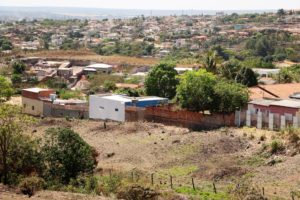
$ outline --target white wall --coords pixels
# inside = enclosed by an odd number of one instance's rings
[[[115,101],[110,99],[106,99],[102,97],[94,95],[89,96],[89,118],[92,119],[99,119],[106,120],[106,119],[123,122],[125,121],[125,103],[120,101]]]

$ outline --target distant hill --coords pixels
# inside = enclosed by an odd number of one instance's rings
[[[43,19],[47,18],[54,19],[75,19],[73,18],[82,19],[93,19],[116,18],[127,18],[139,16],[143,15],[146,16],[158,16],[181,15],[213,15],[221,11],[215,10],[151,10],[119,9],[90,8],[77,8],[55,7],[0,7],[0,20],[7,20],[38,19]],[[239,14],[248,13],[255,13],[272,12],[275,10],[235,10],[229,11],[222,11],[226,14],[239,13]]]

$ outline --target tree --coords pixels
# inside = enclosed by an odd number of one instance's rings
[[[214,111],[222,113],[230,113],[235,111],[235,110],[243,108],[247,103],[249,99],[249,96],[248,89],[244,86],[240,84],[232,82],[224,81],[219,81],[214,87],[214,99],[215,99],[213,107]]]
[[[103,84],[103,88],[105,92],[109,92],[114,90],[117,89],[115,82],[110,80],[105,80]]]
[[[11,80],[14,85],[22,82],[22,78],[20,74],[13,74]]]
[[[209,72],[203,69],[196,71],[190,71],[186,73],[180,77],[180,82],[177,88],[177,99],[182,107],[192,111],[200,111],[204,112],[206,110],[211,110],[214,100],[213,98],[214,94],[213,88],[217,81],[216,76]]]
[[[26,67],[24,63],[19,61],[15,61],[15,63],[14,61],[12,65],[13,71],[13,73],[16,74],[21,74],[25,71],[25,67]]]
[[[277,15],[280,17],[283,17],[286,13],[284,9],[280,9],[277,11]]]
[[[1,37],[0,38],[0,50],[12,50],[12,44],[7,38]]]
[[[171,63],[161,63],[153,67],[153,68],[150,72],[146,78],[145,83],[145,90],[147,95],[151,95],[155,96],[164,97],[171,99],[176,95],[176,87],[178,83],[177,76],[178,74],[176,70],[174,69],[175,65]]]
[[[46,131],[45,144],[42,149],[43,149],[44,156],[47,168],[46,171],[46,179],[49,179],[53,181],[58,181],[61,183],[69,183],[70,179],[75,178],[81,174],[87,174],[92,173],[95,168],[97,164],[96,159],[97,155],[96,151],[81,138],[77,133],[70,129],[64,128],[51,128]]]
[[[257,76],[251,68],[243,66],[242,65],[238,60],[230,60],[222,65],[220,68],[219,72],[220,76],[229,80],[233,81],[237,83],[240,83],[249,87],[254,86],[258,84],[257,77]]]
[[[5,101],[9,100],[12,95],[13,95],[14,91],[12,87],[12,85],[5,77],[1,76],[0,77],[0,103]]]
[[[292,83],[295,79],[295,73],[290,69],[286,68],[282,68],[276,76],[275,79],[278,81],[276,82],[283,83]]]
[[[29,137],[22,134],[25,125],[32,121],[32,119],[22,114],[21,108],[17,106],[6,104],[2,104],[0,107],[0,179],[5,185],[11,182],[10,176],[15,173],[20,174],[28,174],[35,171],[36,172],[41,170],[41,158],[39,155],[36,144],[36,141],[30,139]]]
[[[217,61],[218,63],[217,52],[215,51],[208,51],[206,55],[203,60],[203,64],[205,68],[208,72],[216,73],[217,71]]]
[[[248,87],[256,86],[258,83],[257,76],[254,71],[250,68],[246,67],[242,67],[238,72],[235,78],[235,82],[238,83],[242,84]]]

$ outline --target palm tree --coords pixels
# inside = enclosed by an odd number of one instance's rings
[[[208,51],[203,60],[203,65],[208,72],[216,73],[217,71],[217,64],[218,60],[216,51]]]

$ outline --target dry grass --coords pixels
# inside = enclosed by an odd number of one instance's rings
[[[153,58],[142,58],[123,56],[116,55],[110,56],[104,56],[98,55],[93,52],[89,50],[81,49],[83,50],[73,51],[65,50],[45,51],[41,51],[29,53],[23,56],[31,57],[29,56],[38,57],[42,57],[56,59],[63,59],[67,60],[71,59],[78,60],[88,60],[96,62],[102,62],[111,64],[116,65],[126,65],[137,66],[141,66],[145,65],[150,66],[157,64],[160,60]]]
[[[35,136],[41,136],[48,127],[71,127],[77,132],[91,145],[96,148],[100,154],[98,167],[99,171],[109,171],[109,169],[130,175],[131,170],[138,171],[148,177],[148,182],[150,173],[155,173],[156,183],[160,182],[168,188],[168,175],[173,175],[175,188],[181,185],[191,187],[191,177],[194,177],[197,186],[202,187],[214,180],[218,181],[218,187],[225,187],[240,180],[248,179],[254,183],[259,189],[264,186],[268,196],[285,198],[293,190],[297,189],[300,178],[298,174],[300,162],[300,155],[292,157],[285,155],[280,155],[284,161],[273,166],[267,165],[268,160],[257,156],[264,144],[269,144],[275,133],[266,131],[261,131],[254,129],[235,129],[229,128],[225,131],[221,130],[202,132],[191,132],[184,128],[175,127],[152,123],[133,122],[131,123],[120,123],[108,122],[105,130],[103,122],[83,120],[77,120],[70,122],[60,119],[43,119],[40,124],[29,128],[28,131],[31,135],[32,130],[36,130]],[[265,141],[260,140],[261,134],[266,137]],[[250,134],[255,135],[254,139],[248,139]],[[248,134],[245,138],[244,133]]]

